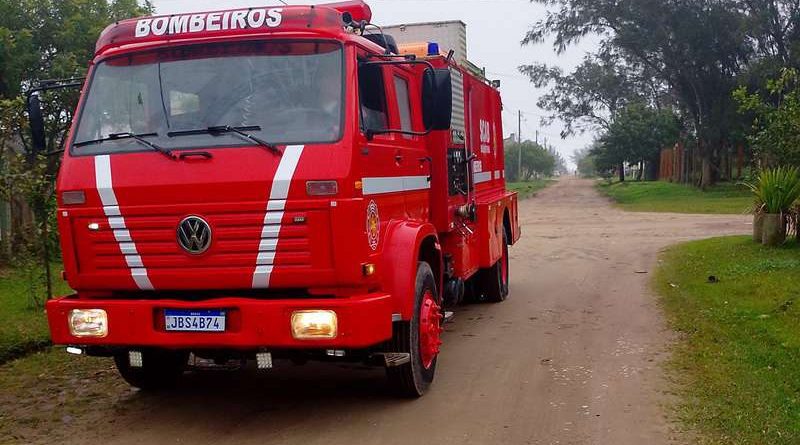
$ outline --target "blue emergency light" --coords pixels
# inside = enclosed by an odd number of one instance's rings
[[[438,43],[434,42],[429,42],[428,45],[428,56],[436,56],[440,54],[439,45]]]

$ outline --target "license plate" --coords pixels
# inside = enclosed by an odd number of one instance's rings
[[[165,310],[165,325],[167,331],[188,332],[224,332],[226,319],[225,311],[217,310]]]

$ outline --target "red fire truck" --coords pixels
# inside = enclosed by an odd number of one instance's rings
[[[403,49],[371,23],[371,10],[362,0],[314,6],[263,7],[132,19],[110,25],[99,38],[66,147],[57,183],[58,217],[66,279],[76,294],[50,301],[46,307],[53,342],[77,354],[113,356],[121,374],[131,385],[149,390],[174,385],[192,360],[219,363],[254,360],[259,368],[272,368],[273,357],[301,363],[310,360],[352,360],[386,367],[390,386],[405,396],[422,396],[434,378],[444,319],[463,299],[502,302],[508,294],[508,246],[518,240],[517,196],[505,188],[500,96],[495,85],[439,51],[435,42],[426,42],[424,51]]]

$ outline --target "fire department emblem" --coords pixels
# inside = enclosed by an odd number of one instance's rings
[[[366,231],[367,229],[368,242],[372,250],[377,250],[379,239],[379,228],[380,222],[377,204],[373,201],[371,201],[367,208]]]

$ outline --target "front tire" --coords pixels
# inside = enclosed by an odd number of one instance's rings
[[[442,324],[441,301],[437,292],[435,278],[429,264],[425,262],[419,262],[416,277],[414,315],[410,322],[396,322],[390,348],[391,352],[410,353],[410,362],[400,366],[387,368],[387,376],[390,388],[400,396],[410,398],[417,398],[422,396],[428,389],[434,379],[439,349],[441,344],[440,335],[442,331]]]
[[[164,350],[142,350],[142,367],[130,367],[128,350],[114,355],[114,359],[118,370],[123,379],[132,386],[146,391],[161,390],[173,388],[178,382],[186,368],[189,356],[189,352]]]

